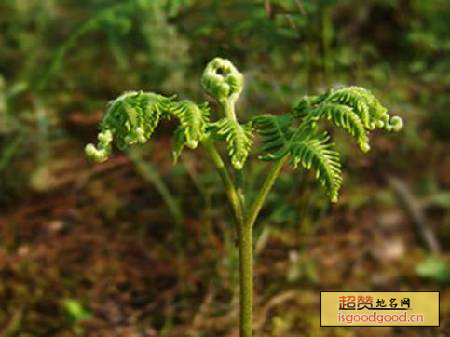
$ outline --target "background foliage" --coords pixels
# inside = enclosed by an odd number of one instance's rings
[[[400,134],[374,135],[370,155],[364,158],[339,131],[334,136],[344,157],[344,186],[339,204],[331,206],[310,175],[287,169],[272,194],[256,229],[256,328],[259,336],[384,336],[445,335],[449,328],[450,296],[447,285],[449,280],[450,201],[449,108],[450,70],[449,3],[443,0],[370,0],[364,1],[238,0],[3,0],[0,5],[0,333],[6,336],[235,336],[237,259],[233,233],[219,180],[200,155],[185,150],[177,167],[171,166],[170,139],[176,123],[164,122],[155,141],[125,156],[119,155],[101,166],[90,165],[83,157],[83,146],[94,139],[106,102],[126,90],[141,89],[205,100],[197,80],[207,62],[217,56],[231,59],[245,75],[246,85],[237,109],[243,122],[258,114],[286,112],[304,94],[317,94],[331,87],[354,85],[370,88],[392,112],[403,117],[406,127]],[[327,329],[318,327],[318,291],[329,289],[441,290],[441,327],[422,330],[400,329]],[[246,178],[246,188],[254,189],[266,167],[250,157],[251,172]]]

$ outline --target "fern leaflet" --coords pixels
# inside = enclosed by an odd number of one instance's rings
[[[262,137],[263,141],[258,158],[264,160],[271,160],[275,159],[274,152],[277,152],[288,142],[292,135],[292,131],[290,128],[293,122],[293,117],[290,113],[285,115],[263,115],[252,118],[252,122],[256,130]]]
[[[370,150],[369,140],[368,137],[367,132],[360,117],[348,106],[341,104],[332,103],[324,102],[312,113],[316,113],[319,118],[325,118],[332,121],[336,126],[346,129],[356,140],[362,151],[366,152]]]
[[[341,168],[339,157],[339,153],[333,150],[333,144],[329,143],[330,137],[326,131],[324,131],[320,134],[311,134],[307,137],[299,140],[293,139],[293,141],[289,147],[289,153],[291,162],[295,168],[300,164],[307,169],[312,169],[316,172],[316,177],[324,187],[331,200],[335,203],[337,200],[338,192],[342,183]]]
[[[213,130],[219,137],[223,136],[227,144],[227,152],[231,158],[231,162],[234,168],[241,170],[249,154],[252,144],[252,126],[251,122],[243,125],[240,125],[238,121],[227,118],[224,118],[213,124]]]
[[[201,141],[205,134],[207,124],[209,120],[209,109],[207,104],[198,105],[192,101],[184,100],[186,101],[175,102],[172,104],[171,113],[180,120],[180,126],[184,134],[185,143],[189,148],[194,149],[197,147],[199,142]]]
[[[161,117],[169,113],[172,98],[168,98],[154,93],[145,93],[141,91],[131,91],[123,94],[110,103],[100,126],[101,130],[98,136],[98,143],[97,148],[92,144],[86,145],[86,151],[89,156],[98,161],[103,161],[107,159],[112,149],[111,145],[113,140],[119,149],[124,150],[131,144],[146,142],[150,137],[158,124]]]

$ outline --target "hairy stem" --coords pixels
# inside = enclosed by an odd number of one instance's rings
[[[252,337],[252,326],[253,276],[253,258],[252,231],[253,225],[264,203],[271,188],[279,175],[282,167],[286,160],[285,157],[275,163],[272,167],[258,195],[248,213],[246,214],[245,221],[238,226],[239,244],[239,268],[240,302],[240,337]]]
[[[235,112],[235,101],[232,99],[229,98],[225,100],[222,103],[224,110],[225,116],[229,119],[236,121],[237,119]]]
[[[217,151],[212,142],[208,138],[204,143],[216,167],[224,182],[228,198],[234,211],[237,222],[239,253],[239,270],[240,326],[240,337],[252,337],[252,331],[253,319],[252,315],[253,297],[253,261],[252,228],[254,223],[265,201],[270,190],[278,176],[282,167],[286,160],[284,157],[274,164],[269,173],[258,195],[248,213],[245,206],[245,197],[243,191],[243,176],[241,171],[236,172],[236,182],[233,181],[220,155]],[[229,119],[236,120],[235,107],[235,100],[229,98],[221,102],[223,106],[225,115]]]
[[[239,215],[235,214],[238,219],[237,228],[238,235],[239,257],[239,313],[240,317],[239,322],[240,337],[252,337],[252,332],[253,318],[252,314],[253,296],[253,261],[252,230],[252,226],[246,222],[247,217],[245,203],[245,198],[243,190],[243,177],[242,170],[236,170],[235,175],[235,186],[239,203],[244,210],[243,217],[239,219]],[[236,121],[235,104],[237,97],[229,97],[222,102],[226,118]]]
[[[246,203],[244,189],[244,175],[242,171],[243,170],[235,170],[235,175],[236,187],[242,208],[245,210],[246,208]]]
[[[245,223],[239,225],[238,231],[239,239],[239,279],[240,311],[240,337],[252,337],[252,304],[253,298],[253,260],[252,253],[253,255],[252,238],[252,227]]]

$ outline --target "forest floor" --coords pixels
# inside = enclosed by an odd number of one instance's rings
[[[219,206],[207,212],[192,206],[181,225],[174,224],[163,202],[155,190],[144,183],[126,156],[119,156],[99,166],[90,165],[73,151],[47,175],[47,192],[31,193],[0,216],[0,314],[0,330],[3,336],[156,336],[237,336],[236,253],[232,226],[220,219],[227,218],[227,210]],[[324,217],[319,229],[275,226],[257,237],[255,260],[255,328],[258,336],[297,336],[301,332],[308,336],[444,336],[450,330],[450,290],[445,282],[418,277],[416,266],[427,257],[427,247],[416,234],[413,216],[399,204],[388,208],[370,207],[370,200],[354,211],[349,207],[337,207],[331,216]],[[342,289],[343,284],[348,290],[440,290],[441,326],[437,328],[412,329],[408,328],[319,328],[319,291]],[[370,181],[363,194],[374,195],[381,187]]]

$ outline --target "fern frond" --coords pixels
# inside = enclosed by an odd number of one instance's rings
[[[367,152],[370,148],[368,135],[368,131],[377,128],[383,128],[396,131],[402,128],[402,124],[401,120],[398,116],[389,117],[387,111],[370,91],[366,89],[357,87],[349,87],[330,91],[319,96],[307,97],[300,100],[294,107],[294,117],[302,119],[302,123],[308,123],[315,127],[317,121],[323,118],[330,120],[338,127],[346,129],[357,141],[362,151]]]
[[[175,131],[172,138],[172,154],[173,164],[175,165],[177,162],[184,148],[185,142],[185,138],[184,131],[182,127],[178,127]]]
[[[321,118],[325,118],[332,121],[336,126],[346,129],[356,140],[362,151],[366,152],[370,150],[369,139],[366,130],[360,117],[348,106],[341,104],[323,102],[317,109],[317,115]]]
[[[261,145],[259,158],[263,160],[270,160],[277,159],[274,153],[279,153],[279,150],[288,143],[292,135],[292,131],[290,128],[293,122],[293,117],[290,113],[285,115],[261,115],[253,118],[252,121],[254,127],[258,133],[262,136],[263,140],[262,147]]]
[[[88,157],[100,162],[107,160],[112,151],[112,147],[113,135],[110,130],[104,130],[98,134],[98,142],[97,147],[93,144],[90,143],[85,146],[85,152]]]
[[[357,87],[347,87],[349,88],[344,88],[333,91],[331,91],[329,95],[324,101],[333,102],[344,104],[352,108],[360,117],[365,128],[369,129],[373,129],[376,127],[383,127],[382,123],[376,124],[387,113],[387,109],[383,107],[375,97],[369,90]]]
[[[220,102],[223,102],[229,99],[236,101],[243,87],[243,76],[230,61],[220,58],[216,58],[209,62],[205,69],[200,82],[205,91],[215,98]]]
[[[294,167],[296,167],[300,164],[307,169],[314,169],[317,178],[325,189],[332,202],[336,202],[339,189],[342,183],[341,168],[339,157],[339,153],[333,149],[333,144],[329,143],[330,137],[326,131],[325,131],[320,134],[309,134],[306,138],[300,137],[295,138],[290,145],[289,150],[290,160]]]
[[[174,102],[171,107],[171,113],[179,119],[182,129],[184,133],[185,143],[189,148],[194,149],[197,147],[199,142],[201,141],[205,134],[207,124],[209,120],[209,109],[207,104],[199,105],[191,101],[186,100],[178,102]]]
[[[168,113],[171,99],[154,93],[134,92],[127,92],[117,98],[117,99],[110,103],[103,120],[101,124],[101,130],[107,129],[112,131],[116,145],[122,150],[127,148],[127,146],[138,142],[143,143],[150,138],[158,124],[162,115]]]
[[[111,150],[111,144],[113,140],[116,145],[119,149],[124,150],[130,145],[136,143],[144,143],[150,138],[159,122],[161,117],[169,113],[172,99],[164,96],[153,93],[145,93],[141,91],[131,91],[123,94],[109,104],[100,127],[98,149],[92,144],[88,144],[86,148],[87,155],[100,162],[106,160]]]
[[[233,167],[237,169],[242,169],[251,149],[252,143],[252,122],[242,125],[237,120],[233,120],[228,118],[223,118],[212,125],[213,130],[219,137],[223,136],[226,142],[228,155],[230,156]]]
[[[209,121],[209,108],[207,103],[198,105],[191,101],[181,101],[177,102],[172,99],[175,97],[166,97],[153,93],[131,91],[133,92],[126,92],[110,103],[101,124],[101,131],[99,134],[99,141],[96,148],[93,144],[86,145],[86,152],[88,156],[98,161],[103,161],[107,159],[111,151],[113,141],[120,150],[126,150],[128,146],[137,143],[143,143],[149,140],[162,117],[169,118],[173,116],[178,118],[180,122],[180,127],[177,133],[177,137],[176,158],[180,155],[184,145],[194,149],[205,135],[207,125]],[[179,145],[181,140],[183,141],[183,146]]]

